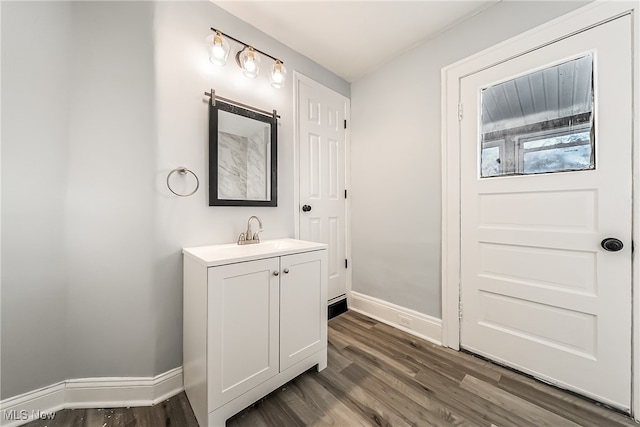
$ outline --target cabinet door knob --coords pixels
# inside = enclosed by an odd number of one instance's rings
[[[274,271],[273,274],[274,276],[278,276],[279,274],[279,272],[278,271]]]
[[[289,269],[287,268],[286,268],[282,271],[286,274],[290,273],[289,272]]]

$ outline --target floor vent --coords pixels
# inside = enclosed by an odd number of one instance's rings
[[[348,310],[346,298],[333,303],[328,306],[328,319],[332,319],[332,318],[344,313]]]

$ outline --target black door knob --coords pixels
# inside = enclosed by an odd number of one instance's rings
[[[602,240],[601,245],[604,249],[611,252],[615,252],[619,251],[624,247],[623,242],[618,239],[614,238],[604,238],[606,239]]]
[[[304,212],[308,212],[312,210],[311,206],[307,205],[303,205],[302,207],[302,211]]]

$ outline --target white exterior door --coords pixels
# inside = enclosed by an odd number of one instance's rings
[[[460,345],[464,348],[547,381],[628,411],[631,397],[631,363],[632,159],[631,16],[624,16],[468,76],[461,79],[461,197],[461,317]],[[609,237],[619,239],[624,246],[618,251],[605,251],[600,242]]]
[[[348,99],[317,83],[304,79],[298,80],[298,126],[300,189],[299,221],[300,239],[328,244],[328,301],[344,298],[346,292],[346,229],[346,135],[345,122],[348,109]]]

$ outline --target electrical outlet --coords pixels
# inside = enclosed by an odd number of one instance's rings
[[[398,315],[398,321],[399,325],[410,329],[412,328],[412,319],[408,317],[402,315]]]

